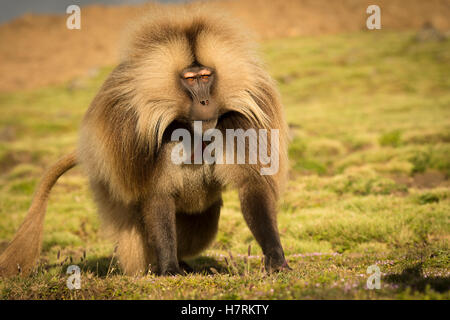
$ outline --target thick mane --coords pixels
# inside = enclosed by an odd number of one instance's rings
[[[110,75],[92,103],[85,118],[85,122],[97,123],[98,131],[88,133],[97,139],[98,155],[106,154],[113,163],[104,163],[94,170],[105,181],[111,180],[118,190],[112,194],[128,194],[130,202],[142,190],[150,177],[158,156],[158,151],[162,144],[164,132],[174,120],[187,118],[188,97],[180,90],[179,75],[181,70],[195,63],[213,68],[217,75],[217,83],[213,90],[218,98],[221,114],[231,113],[234,120],[218,125],[219,130],[231,126],[242,125],[242,129],[253,128],[280,129],[280,174],[284,176],[286,159],[286,129],[279,96],[272,80],[265,70],[254,50],[254,44],[233,20],[204,9],[190,6],[185,8],[152,12],[133,25],[128,33],[120,64]]]
[[[254,127],[261,127],[270,128],[272,124],[266,112],[272,113],[269,109],[273,107],[264,107],[259,105],[268,99],[264,95],[275,93],[264,92],[264,88],[273,85],[263,68],[255,51],[255,44],[249,37],[248,32],[243,32],[238,23],[230,18],[216,13],[204,8],[194,5],[186,7],[152,12],[145,16],[131,27],[123,50],[122,61],[139,66],[136,76],[144,87],[146,96],[158,81],[162,90],[152,90],[154,94],[162,94],[167,96],[167,87],[178,88],[178,83],[175,77],[184,68],[195,63],[214,68],[218,75],[218,84],[216,90],[219,94],[224,111],[237,111],[254,123]],[[160,100],[154,96],[153,100]]]

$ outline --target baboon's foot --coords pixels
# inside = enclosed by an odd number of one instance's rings
[[[193,273],[194,271],[194,269],[188,264],[184,261],[180,260],[179,263],[179,267],[186,273]]]

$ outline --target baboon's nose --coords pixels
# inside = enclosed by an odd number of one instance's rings
[[[203,105],[208,105],[209,104],[209,100],[202,100],[199,102]]]

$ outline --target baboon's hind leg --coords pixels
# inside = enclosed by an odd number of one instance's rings
[[[117,236],[117,249],[116,253],[121,267],[124,273],[128,275],[141,275],[150,270],[151,266],[156,263],[152,250],[148,245],[143,231],[138,227],[133,227],[126,230],[121,230]]]
[[[111,239],[117,246],[115,255],[123,272],[128,275],[141,275],[149,270],[149,266],[155,264],[154,254],[147,241],[145,234],[145,229],[140,218],[140,209],[138,205],[128,205],[116,200],[111,196],[107,187],[101,183],[95,182],[91,182],[91,187],[93,191],[95,200],[98,206],[99,213],[102,223],[103,230],[107,237]]]
[[[204,212],[196,214],[190,214],[178,213],[176,217],[177,241],[177,253],[180,263],[180,267],[185,270],[191,268],[181,259],[184,259],[195,256],[208,247],[208,246],[214,239],[218,229],[218,224],[220,213],[220,209],[222,205],[222,200],[220,199]]]

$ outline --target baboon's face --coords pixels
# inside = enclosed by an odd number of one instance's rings
[[[211,68],[199,65],[195,65],[184,69],[180,75],[180,80],[183,89],[189,98],[190,100],[188,115],[190,121],[203,121],[204,127],[212,128],[216,126],[219,113],[218,103],[212,93],[215,81],[215,71]]]
[[[187,22],[177,22],[175,26],[158,19],[153,25],[147,25],[138,36],[131,39],[130,47],[124,59],[127,73],[132,79],[120,80],[120,87],[132,96],[131,105],[135,106],[139,118],[138,130],[141,134],[157,137],[156,141],[160,140],[168,128],[182,127],[193,130],[193,121],[202,121],[202,131],[218,127],[222,128],[221,122],[231,118],[247,119],[255,128],[264,127],[268,118],[258,104],[266,102],[266,87],[270,86],[251,45],[247,43],[246,37],[234,34],[200,19],[193,26],[190,17]]]

